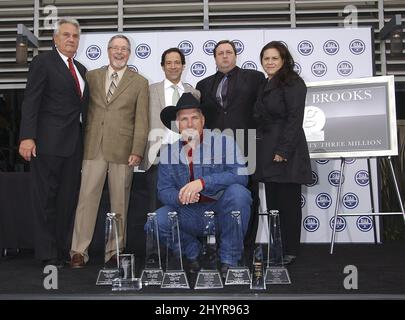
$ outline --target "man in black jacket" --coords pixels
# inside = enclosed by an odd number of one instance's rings
[[[42,261],[44,265],[51,264],[61,267],[63,258],[62,253],[70,247],[71,230],[80,183],[80,173],[82,157],[83,140],[82,129],[85,118],[89,92],[85,76],[86,68],[78,62],[73,59],[79,45],[80,29],[79,23],[73,19],[60,19],[56,24],[53,37],[55,46],[54,50],[38,55],[32,60],[29,71],[22,109],[19,153],[25,160],[30,161],[35,217],[35,246],[36,258]]]
[[[209,129],[217,128],[221,130],[231,129],[236,137],[236,129],[243,129],[244,143],[237,141],[244,155],[248,157],[249,161],[255,161],[255,155],[248,155],[248,143],[255,143],[255,139],[248,142],[248,129],[255,129],[255,124],[253,118],[253,110],[257,97],[258,90],[261,84],[265,79],[263,73],[254,70],[242,69],[236,66],[237,55],[235,46],[233,42],[228,40],[220,40],[214,48],[214,57],[218,71],[214,74],[198,82],[196,87],[201,93],[201,104],[213,106],[216,110],[216,114]],[[251,219],[245,240],[246,246],[253,246],[256,235],[258,219],[258,184],[249,179],[249,188],[252,193],[253,201],[253,206],[251,212]],[[250,163],[249,167],[256,167]]]

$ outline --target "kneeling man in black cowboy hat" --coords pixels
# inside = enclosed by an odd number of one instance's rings
[[[205,124],[210,118],[210,110],[204,108],[191,93],[183,93],[176,106],[168,106],[162,110],[160,116],[163,123],[169,129],[180,133],[182,139],[161,149],[158,178],[158,198],[165,205],[157,210],[157,217],[160,241],[166,245],[169,232],[168,212],[178,212],[182,253],[186,257],[190,272],[197,272],[199,268],[199,257],[202,247],[198,237],[202,237],[204,228],[203,217],[205,211],[215,211],[217,235],[219,235],[219,256],[221,263],[221,270],[224,275],[229,266],[237,266],[242,256],[242,247],[233,238],[231,211],[240,211],[243,235],[245,235],[248,225],[250,214],[251,196],[250,192],[246,187],[248,181],[247,172],[239,150],[232,137],[213,131],[203,130]]]

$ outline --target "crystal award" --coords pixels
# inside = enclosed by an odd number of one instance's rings
[[[158,222],[157,224],[156,212],[152,212],[147,214],[146,235],[146,251],[145,268],[142,272],[141,278],[143,283],[146,285],[162,285],[163,273],[161,262],[161,258],[159,239]]]
[[[161,288],[171,288],[188,289],[190,288],[186,274],[183,267],[179,225],[177,212],[168,212],[169,232],[168,234],[166,248],[167,246],[166,261],[166,271],[164,274],[161,286]]]
[[[204,221],[203,240],[201,259],[202,267],[197,276],[196,284],[194,289],[208,289],[223,288],[223,284],[218,268],[217,247],[216,242],[215,213],[212,211],[205,211],[203,217]]]

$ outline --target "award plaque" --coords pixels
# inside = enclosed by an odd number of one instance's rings
[[[270,210],[268,218],[269,231],[268,246],[268,258],[265,279],[266,284],[291,284],[290,276],[286,267],[284,267],[283,258],[283,253],[281,233],[280,224],[280,219],[278,210]]]
[[[202,269],[199,271],[194,289],[210,289],[223,288],[223,285],[221,277],[217,267],[218,265],[216,238],[215,219],[215,215],[213,211],[205,211],[204,214],[204,219],[203,242],[201,258],[202,265]]]
[[[112,213],[107,213],[105,225],[105,239],[104,262],[104,267],[99,272],[97,280],[95,285],[112,285],[112,280],[119,277],[119,254],[118,231],[119,215]],[[116,268],[108,268],[106,264],[108,258],[111,254],[111,250],[109,248],[109,243],[113,243],[113,239],[115,239],[115,252],[117,259]]]
[[[253,256],[252,278],[250,286],[250,289],[257,290],[265,290],[266,288],[266,283],[264,277],[264,260],[262,244],[260,243],[256,245]]]
[[[156,217],[156,213],[152,212],[147,214],[146,235],[146,253],[145,268],[142,272],[141,278],[143,283],[149,285],[161,285],[163,278],[163,272],[161,264],[161,257],[159,241],[159,237],[158,226]]]
[[[186,274],[183,267],[181,246],[179,226],[177,212],[169,212],[168,215],[169,228],[170,228],[167,240],[166,268],[166,272],[164,274],[161,286],[161,288],[171,288],[188,289],[190,288]]]
[[[116,278],[112,280],[112,291],[138,291],[142,289],[142,282],[140,278],[124,279],[120,278]]]
[[[240,215],[240,211],[231,211],[232,223],[231,227],[232,229],[232,250],[240,253],[240,255],[237,267],[228,267],[225,283],[225,285],[250,285],[251,281],[249,268],[246,267],[244,263],[244,250],[243,235],[241,219]]]

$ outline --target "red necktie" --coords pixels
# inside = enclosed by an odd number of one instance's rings
[[[80,85],[75,69],[71,58],[69,56],[68,61],[69,69],[75,81],[76,87],[77,92],[80,98],[82,95],[82,91],[81,93]]]

